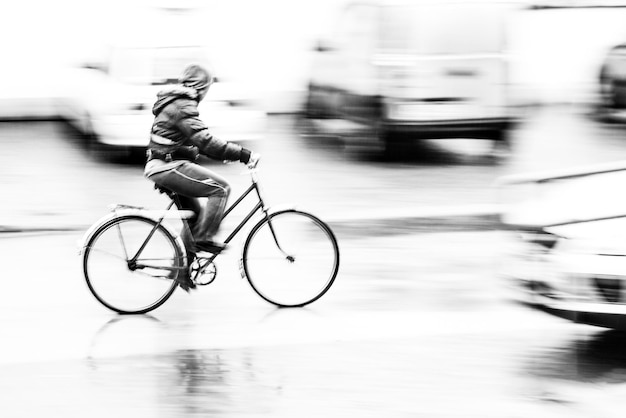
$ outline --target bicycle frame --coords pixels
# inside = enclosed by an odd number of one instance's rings
[[[265,206],[264,201],[261,195],[260,189],[257,181],[254,178],[253,181],[246,191],[241,194],[238,199],[225,210],[222,220],[226,218],[248,195],[254,191],[256,191],[258,202],[249,212],[239,224],[238,224],[224,241],[227,245],[237,234],[258,211],[262,209],[267,218],[267,209]]]
[[[291,262],[293,257],[285,252],[280,245],[270,219],[268,209],[265,204],[256,175],[256,171],[252,169],[251,174],[252,180],[252,184],[239,196],[237,200],[228,207],[225,211],[222,220],[226,218],[244,199],[254,191],[258,199],[256,204],[233,230],[224,241],[227,245],[233,239],[260,209],[266,218],[275,243],[276,243],[278,250]],[[161,216],[144,241],[134,256],[127,262],[136,268],[149,267],[136,264],[138,259],[153,235],[165,218],[166,214],[176,202],[176,195],[170,196],[172,200],[167,207],[164,214]],[[183,220],[184,224],[183,228],[188,228],[187,222]],[[209,260],[213,260],[219,254],[214,254]]]

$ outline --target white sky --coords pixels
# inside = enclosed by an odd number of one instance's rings
[[[3,57],[2,75],[19,78],[20,74],[69,62],[78,62],[98,56],[106,42],[117,39],[146,39],[156,41],[161,36],[169,37],[182,33],[197,41],[213,44],[219,68],[233,77],[262,83],[272,88],[284,89],[301,88],[306,81],[309,66],[310,50],[316,38],[332,25],[335,19],[333,13],[344,0],[206,0],[202,1],[130,0],[16,0],[0,4],[0,14],[3,18],[0,33]],[[549,94],[566,94],[571,83],[590,82],[605,49],[614,43],[626,41],[626,8],[610,10],[594,9],[553,12],[526,12],[511,25],[511,44],[518,55],[515,79],[544,89]],[[192,15],[166,14],[154,10],[153,4],[179,4],[201,4],[203,11]],[[176,21],[192,21],[184,25],[184,30],[171,26]]]

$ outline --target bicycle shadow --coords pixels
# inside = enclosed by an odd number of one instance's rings
[[[188,351],[184,341],[179,341],[177,345],[159,344],[163,341],[170,340],[176,328],[169,322],[162,320],[151,314],[144,314],[140,315],[118,315],[108,320],[96,330],[88,344],[85,359],[90,366],[97,365],[98,360],[113,357],[143,354],[157,354],[174,351]],[[250,319],[252,323],[245,326],[261,326],[274,328],[295,327],[307,321],[323,319],[324,315],[309,307],[279,307],[267,304],[267,308],[259,311],[259,315]],[[216,336],[216,340],[220,337]]]
[[[116,316],[104,323],[93,335],[87,348],[87,352],[85,358],[88,364],[92,369],[96,367],[99,359],[140,352],[142,348],[148,348],[145,340],[147,329],[151,328],[153,332],[167,329],[167,325],[157,318],[148,314],[142,315],[122,315]],[[121,340],[125,343],[123,347],[119,347]],[[142,334],[137,334],[138,330]],[[144,339],[143,344],[140,339]]]

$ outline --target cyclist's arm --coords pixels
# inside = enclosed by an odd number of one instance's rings
[[[209,131],[207,126],[199,117],[199,113],[196,106],[189,104],[180,108],[181,114],[177,124],[179,129],[189,138],[192,143],[198,147],[201,153],[207,156],[218,160],[233,161],[239,161],[246,164],[250,161],[251,151],[240,146],[240,145],[226,141],[212,135]]]

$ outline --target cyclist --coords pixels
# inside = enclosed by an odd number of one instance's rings
[[[185,227],[181,236],[187,249],[188,266],[193,261],[196,252],[201,251],[216,253],[224,249],[225,245],[213,239],[219,227],[230,192],[230,186],[226,179],[196,162],[200,154],[217,160],[228,161],[237,161],[254,166],[258,160],[260,155],[238,145],[218,138],[210,133],[205,123],[199,118],[198,105],[205,97],[215,78],[205,67],[193,64],[187,67],[179,79],[177,85],[170,86],[159,92],[152,111],[155,116],[151,132],[144,175],[157,185],[166,187],[179,195],[181,208],[193,211],[197,215],[189,220],[190,234]],[[178,285],[187,291],[195,286],[187,271],[178,274]]]

